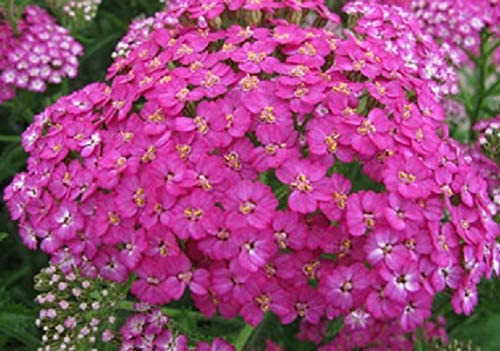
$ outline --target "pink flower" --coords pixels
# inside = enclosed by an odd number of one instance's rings
[[[215,215],[209,217],[206,222],[203,223],[203,227],[208,234],[206,238],[199,241],[198,248],[208,256],[217,260],[230,259],[238,255],[239,249],[239,244],[236,235],[238,228],[242,226],[230,220],[227,212],[214,208]]]
[[[320,201],[319,206],[322,212],[331,220],[338,220],[342,217],[345,212],[349,193],[351,189],[351,183],[349,180],[338,174],[333,174],[328,180],[329,198],[327,201]]]
[[[295,250],[303,249],[304,245],[304,241],[308,233],[307,229],[304,223],[300,220],[298,215],[294,212],[290,212],[278,211],[276,214],[272,222],[273,236],[279,248],[284,249],[291,248]]]
[[[399,157],[391,157],[387,162],[387,167],[383,175],[385,184],[389,190],[398,191],[402,197],[407,199],[424,198],[428,196],[433,189],[433,182],[429,179],[430,173],[423,163],[418,158],[414,156]]]
[[[428,294],[424,292],[421,292],[412,294],[408,297],[407,303],[403,310],[401,317],[401,324],[404,330],[412,330],[416,327],[423,324],[424,320],[431,315],[432,297]]]
[[[380,205],[382,200],[386,200],[382,196],[371,191],[363,191],[361,192],[350,195],[347,201],[347,208],[346,215],[348,228],[350,233],[355,236],[359,236],[365,234],[369,230],[373,229],[377,223],[381,221],[383,217],[383,209]]]
[[[341,135],[340,141],[344,143],[348,140],[353,149],[359,152],[360,154],[370,156],[374,155],[378,150],[382,150],[390,145],[390,138],[388,132],[391,127],[391,124],[384,112],[380,109],[372,109],[366,118],[362,118],[358,116],[353,116],[343,120],[343,124],[339,125],[339,131]]]
[[[307,213],[315,211],[319,200],[328,200],[329,196],[322,182],[326,175],[327,165],[320,167],[316,164],[305,161],[296,160],[285,164],[276,171],[276,175],[280,181],[288,185],[292,191],[289,197],[288,202],[291,209],[299,213]]]
[[[369,273],[367,269],[361,264],[356,263],[348,267],[346,266],[338,266],[326,275],[321,288],[326,298],[327,303],[336,309],[347,310],[357,305],[362,297],[363,290],[369,286],[370,282]]]
[[[226,197],[223,204],[226,210],[230,211],[230,221],[245,222],[258,229],[264,229],[270,222],[274,214],[275,209],[278,204],[278,202],[268,187],[261,184],[245,180],[237,183],[226,191],[227,199]]]
[[[207,236],[203,228],[203,223],[211,214],[215,207],[215,201],[213,197],[203,190],[195,190],[190,194],[181,198],[177,203],[172,210],[172,218],[171,223],[173,232],[182,239],[186,239],[190,237],[198,239]]]
[[[420,286],[419,281],[419,276],[416,265],[413,263],[407,263],[405,264],[393,269],[382,267],[380,271],[380,274],[387,283],[386,292],[388,297],[399,302],[405,302],[406,299],[409,293],[418,291]]]
[[[264,266],[269,258],[276,252],[277,247],[273,240],[271,233],[268,231],[262,231],[258,232],[254,229],[239,229],[235,234],[236,240],[240,247],[240,251],[238,257],[238,261],[240,266],[254,273],[260,267]]]
[[[399,241],[400,239],[397,233],[387,228],[386,229],[378,230],[372,233],[368,238],[364,247],[367,254],[367,259],[369,263],[373,265],[376,264],[382,260],[390,267],[399,267],[404,263],[408,256],[408,252]]]
[[[197,351],[234,351],[237,349],[236,348],[224,340],[217,338],[216,337],[211,345],[205,342],[198,343],[195,349]]]
[[[154,304],[164,304],[169,302],[172,298],[168,289],[165,272],[160,265],[168,263],[163,259],[158,262],[158,258],[144,258],[136,269],[139,279],[134,282],[131,288],[131,292],[135,295],[142,301]]]
[[[246,42],[241,49],[232,53],[231,57],[234,61],[239,63],[240,70],[246,73],[254,74],[259,73],[262,71],[269,74],[274,72],[276,66],[280,64],[280,61],[271,55],[275,49],[275,44],[271,41],[257,41],[253,43]]]

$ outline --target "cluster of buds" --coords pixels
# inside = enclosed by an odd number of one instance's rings
[[[2,13],[0,9],[0,102],[14,97],[16,87],[34,92],[42,92],[46,90],[48,83],[59,84],[64,77],[74,78],[77,74],[78,68],[78,57],[83,54],[83,47],[69,34],[68,30],[56,24],[55,20],[46,11],[34,5],[26,7],[22,16],[18,21],[16,29],[12,28],[11,23],[2,18]]]
[[[481,351],[480,347],[476,346],[470,341],[463,341],[458,339],[454,339],[447,343],[443,343],[442,341],[438,340],[431,344],[429,350],[432,351]]]
[[[474,130],[480,133],[478,140],[479,145],[484,154],[498,165],[500,165],[500,115],[495,118],[482,120],[474,126]]]
[[[98,8],[102,1],[103,0],[46,0],[47,4],[55,11],[70,19],[70,21],[78,27],[82,26],[89,22],[96,16]]]
[[[43,332],[42,345],[37,351],[55,351],[98,350],[99,342],[110,342],[114,337],[111,329],[116,322],[115,311],[116,303],[124,298],[119,284],[107,281],[86,278],[74,271],[61,270],[58,266],[51,265],[40,272],[35,278],[35,288],[40,292],[36,299],[41,308],[36,324]]]
[[[488,184],[488,192],[494,203],[494,213],[498,216],[500,213],[500,117],[498,116],[491,119],[485,119],[480,121],[474,126],[474,130],[479,134],[477,142],[475,146],[471,151],[471,156],[480,169],[483,177],[485,178]]]

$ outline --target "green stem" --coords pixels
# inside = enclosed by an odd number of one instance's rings
[[[486,98],[487,97],[493,94],[493,92],[497,90],[500,86],[500,80],[498,80],[492,85],[491,85],[485,93]]]
[[[9,23],[11,27],[14,34],[14,35],[18,35],[19,34],[17,26],[17,16],[16,11],[15,0],[9,0],[8,3],[6,11],[5,16]]]
[[[254,331],[254,328],[248,324],[245,324],[234,344],[234,347],[235,345],[237,351],[242,351],[244,348],[250,337]]]
[[[9,143],[16,143],[21,141],[21,137],[16,135],[0,135],[0,142]]]

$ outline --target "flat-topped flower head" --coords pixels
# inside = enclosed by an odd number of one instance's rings
[[[267,313],[275,313],[284,324],[302,317],[302,334],[317,340],[327,319],[344,318],[345,326],[335,341],[349,349],[368,346],[368,341],[393,349],[408,349],[408,336],[398,337],[422,325],[430,310],[429,302],[438,291],[448,289],[456,312],[470,313],[476,302],[476,283],[498,271],[498,227],[493,220],[487,182],[468,151],[449,139],[440,99],[453,80],[444,73],[446,64],[432,39],[422,33],[413,17],[388,6],[353,3],[345,9],[358,20],[346,31],[321,1],[189,1],[172,2],[167,10],[140,25],[135,21],[104,83],[93,84],[59,100],[36,117],[23,136],[23,145],[29,154],[28,170],[16,176],[3,195],[13,218],[20,221],[20,233],[27,246],[48,252],[55,263],[76,267],[90,276],[121,282],[131,279],[132,293],[142,302],[166,304],[188,295],[205,316],[241,317],[256,327]],[[186,339],[168,330],[155,328],[150,332],[124,339],[124,349],[136,347],[186,350]],[[223,341],[200,345],[198,349],[227,348]],[[315,333],[306,323],[318,323]]]

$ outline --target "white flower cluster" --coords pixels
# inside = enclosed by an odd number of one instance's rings
[[[76,23],[82,23],[89,22],[96,16],[98,8],[102,1],[103,0],[47,0],[48,5],[57,11],[62,12],[63,15],[66,16]]]
[[[120,299],[116,283],[102,282],[98,279],[88,279],[78,275],[73,272],[65,273],[55,266],[49,266],[41,271],[35,278],[36,283],[35,288],[41,292],[36,298],[36,302],[41,306],[39,317],[35,323],[43,331],[42,344],[36,351],[71,351],[82,350],[97,351],[99,341],[108,342],[114,338],[114,334],[109,328],[116,322],[116,318],[113,314],[115,303]]]

